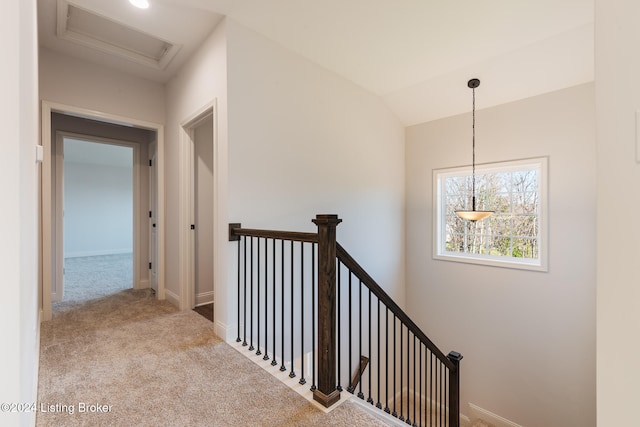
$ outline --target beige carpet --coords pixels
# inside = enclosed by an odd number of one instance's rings
[[[59,311],[73,308],[90,300],[105,297],[133,287],[133,257],[131,253],[117,254],[84,257],[64,258],[64,293],[63,300],[53,304],[53,309]]]
[[[155,300],[148,291],[128,290],[54,312],[54,320],[42,323],[37,426],[294,426],[380,426],[385,425],[352,403],[345,402],[329,414],[325,414],[216,337],[211,322],[192,311],[180,312],[168,303]],[[105,412],[86,412],[93,409]]]

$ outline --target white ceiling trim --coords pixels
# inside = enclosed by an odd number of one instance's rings
[[[181,46],[146,33],[76,5],[66,0],[58,0],[57,7],[57,19],[56,34],[60,38],[108,53],[119,56],[134,62],[160,70],[164,70],[179,51]],[[101,27],[106,29],[105,35],[78,30],[71,25],[72,13],[79,19],[90,17],[94,22],[93,29]],[[114,35],[108,33],[116,33],[123,30],[127,31],[128,42],[116,41]],[[154,52],[140,47],[144,44],[151,44],[146,39],[150,40],[157,46],[161,47]],[[135,40],[145,40],[139,43],[134,47]]]

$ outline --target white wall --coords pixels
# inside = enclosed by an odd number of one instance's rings
[[[81,163],[65,160],[64,169],[64,258],[124,253],[132,253],[133,249],[133,148],[110,146],[109,149],[127,150],[132,163],[129,167],[92,163]],[[73,148],[65,142],[65,155]]]
[[[45,48],[40,48],[40,98],[44,100],[134,119],[156,123],[163,123],[165,118],[164,93],[164,88],[162,84],[132,76],[128,74],[72,57],[53,52]]]
[[[180,69],[178,73],[166,86],[166,128],[165,137],[166,163],[165,167],[166,181],[166,288],[167,298],[177,305],[184,296],[182,287],[185,270],[191,267],[180,262],[187,248],[186,243],[181,237],[181,232],[189,228],[190,220],[187,209],[188,199],[183,186],[189,158],[186,150],[187,146],[182,125],[214,100],[217,106],[216,129],[217,149],[214,153],[214,164],[218,166],[215,177],[218,187],[222,190],[216,195],[220,201],[214,208],[214,213],[218,216],[220,228],[213,231],[215,235],[224,236],[213,250],[218,252],[217,262],[226,267],[225,251],[228,225],[226,208],[227,120],[227,68],[225,22],[223,21],[216,28],[190,60]],[[226,269],[216,269],[214,264],[216,286],[216,318],[226,318],[225,309],[234,301],[225,301]]]
[[[220,24],[191,60],[167,86],[167,159],[185,159],[180,124],[212,100],[217,99],[215,178],[221,191],[216,197],[215,215],[219,218],[219,228],[213,233],[223,237],[216,244],[220,266],[215,273],[216,324],[231,327],[235,321],[235,287],[228,285],[227,276],[232,261],[227,259],[227,223],[240,221],[247,227],[265,227],[305,231],[314,229],[311,219],[318,213],[337,213],[345,220],[338,231],[340,240],[400,303],[404,303],[403,127],[378,98],[336,75],[327,71],[228,19]],[[179,296],[181,240],[178,229],[189,225],[177,207],[167,211],[167,294]],[[184,200],[180,185],[185,164],[167,162],[167,200]]]
[[[310,231],[317,230],[311,220],[316,214],[337,213],[344,222],[338,226],[338,240],[400,304],[404,305],[404,130],[399,121],[378,98],[347,80],[285,49],[265,38],[232,21],[227,21],[229,100],[229,216],[230,222],[241,222],[245,227]]]
[[[37,209],[37,186],[38,168],[35,162],[35,146],[38,142],[38,79],[36,4],[35,0],[11,0],[3,3],[3,16],[6,20],[0,28],[0,35],[4,41],[0,47],[3,66],[0,70],[0,92],[2,96],[0,103],[0,125],[5,135],[0,146],[0,180],[2,184],[2,208],[0,212],[0,233],[2,240],[0,247],[0,265],[2,273],[2,298],[0,302],[0,329],[3,343],[2,358],[3,368],[0,373],[0,402],[36,402],[39,340],[37,276],[38,272]],[[26,426],[35,423],[35,413],[10,413],[1,411],[0,422],[3,426]]]
[[[464,356],[461,365],[461,412],[467,413],[467,401],[526,427],[586,426],[595,425],[595,360],[596,162],[594,85],[588,84],[476,112],[476,163],[549,156],[549,271],[545,273],[432,260],[433,220],[432,169],[470,164],[471,145],[471,114],[466,114],[407,128],[406,158],[407,212],[407,294],[408,314],[443,351],[457,350]],[[487,88],[479,87],[478,100]]]
[[[637,398],[640,379],[640,342],[637,335],[640,330],[640,311],[638,307],[640,299],[640,269],[638,243],[640,236],[640,225],[633,217],[625,214],[640,209],[640,164],[636,160],[637,153],[636,112],[640,110],[640,88],[637,83],[640,72],[640,29],[638,22],[640,3],[634,0],[596,0],[596,76],[598,180],[597,227],[598,250],[597,257],[598,342],[597,346],[598,426],[629,426],[638,424]]]

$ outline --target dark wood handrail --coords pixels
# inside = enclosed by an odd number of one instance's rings
[[[305,242],[318,243],[318,233],[297,232],[273,230],[248,229],[240,227],[240,224],[230,224],[229,231],[229,241],[237,240],[241,236],[255,237],[262,238],[267,238],[299,242]]]
[[[388,307],[403,324],[407,325],[407,328],[450,370],[456,370],[457,366],[446,356],[440,350],[395,302],[338,242],[337,245],[337,257],[351,272],[355,274],[362,283],[374,293],[380,301]]]

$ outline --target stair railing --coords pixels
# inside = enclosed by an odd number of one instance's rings
[[[459,426],[459,374],[461,355],[453,351],[446,357],[361,266],[336,241],[336,229],[341,220],[335,215],[317,215],[313,221],[319,230],[315,233],[246,229],[239,224],[229,224],[229,239],[237,242],[237,342],[276,367],[280,363],[280,371],[289,371],[289,378],[299,377],[298,383],[304,385],[310,377],[314,399],[327,408],[337,402],[345,383],[347,391],[408,424],[419,426]]]

